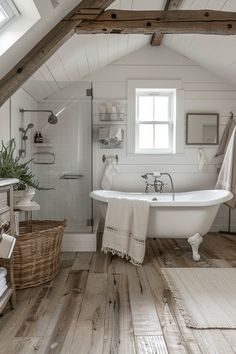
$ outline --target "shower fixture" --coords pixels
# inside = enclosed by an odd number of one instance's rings
[[[21,113],[28,112],[45,112],[50,113],[48,117],[48,123],[53,125],[57,123],[58,120],[56,115],[52,112],[54,111],[48,110],[29,110],[31,109],[27,110],[22,108],[20,110]]]
[[[25,158],[26,156],[26,141],[28,138],[27,134],[28,130],[33,128],[35,126],[31,123],[30,122],[25,130],[23,127],[18,128],[21,133],[21,146],[19,150],[19,153],[20,157]]]

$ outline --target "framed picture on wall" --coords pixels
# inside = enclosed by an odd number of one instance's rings
[[[219,113],[186,113],[186,145],[217,145],[219,142]]]

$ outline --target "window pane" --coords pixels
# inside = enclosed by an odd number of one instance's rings
[[[139,148],[142,149],[152,149],[153,147],[153,128],[154,128],[152,124],[140,124],[139,127]]]
[[[155,97],[154,97],[155,115],[155,120],[164,121],[168,121],[169,119],[169,97],[163,96],[157,96]]]
[[[169,148],[169,126],[166,124],[156,124],[155,127],[155,148],[160,149]]]
[[[154,117],[153,106],[153,97],[151,96],[138,96],[138,120],[141,121],[152,121]]]

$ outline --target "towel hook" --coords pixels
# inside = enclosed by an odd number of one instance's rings
[[[117,164],[118,164],[118,160],[119,160],[117,153],[114,157],[114,155],[106,156],[105,153],[102,157],[102,160],[104,164],[106,160],[110,158],[115,159]]]

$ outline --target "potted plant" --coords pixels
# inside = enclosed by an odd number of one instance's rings
[[[39,185],[37,181],[35,181],[35,177],[30,170],[29,165],[32,160],[30,160],[24,163],[20,163],[20,155],[16,153],[16,144],[14,139],[12,139],[6,145],[2,142],[0,153],[0,178],[16,178],[20,181],[14,188],[14,204],[17,208],[17,205],[27,205],[32,199],[35,193],[35,189],[39,189]]]

